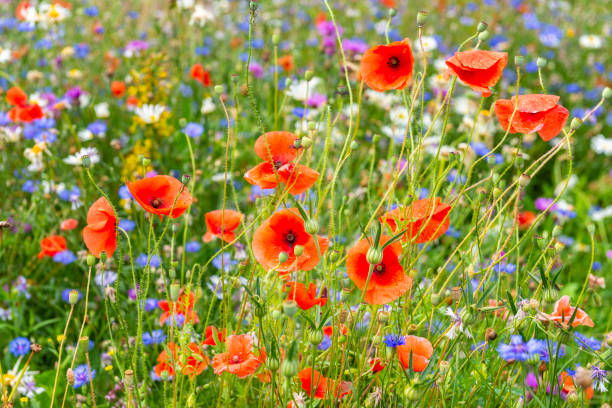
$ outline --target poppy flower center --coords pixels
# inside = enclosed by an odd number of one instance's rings
[[[285,236],[285,240],[288,244],[292,245],[296,240],[296,238],[295,234],[291,231],[289,231]]]
[[[238,355],[234,355],[232,358],[232,362],[235,363],[239,363],[240,361],[240,356]]]
[[[279,168],[283,166],[283,162],[280,160],[276,160],[273,162],[273,166],[275,170],[281,169]]]
[[[385,273],[385,265],[381,263],[375,266],[373,272],[378,275],[381,275]]]
[[[157,209],[157,208],[161,207],[163,203],[160,199],[153,197],[150,201],[150,203],[152,207]]]
[[[398,58],[394,56],[393,56],[389,58],[387,62],[387,65],[392,68],[396,68],[399,66],[400,62]]]

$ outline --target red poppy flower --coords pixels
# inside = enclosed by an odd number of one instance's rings
[[[380,3],[386,7],[395,9],[396,7],[396,0],[381,0]]]
[[[201,64],[197,63],[191,67],[190,72],[191,77],[198,82],[205,86],[209,86],[212,84],[209,72],[205,70]]]
[[[383,304],[391,302],[403,295],[412,286],[412,279],[406,275],[399,261],[399,256],[401,252],[401,244],[396,241],[384,249],[382,261],[374,267],[367,289],[365,291],[364,301],[371,304]],[[348,276],[362,292],[365,287],[369,272],[369,264],[366,258],[368,250],[371,246],[371,241],[367,239],[361,239],[348,251],[346,264]],[[391,237],[383,235],[381,238],[381,245],[384,245]]]
[[[462,82],[470,87],[474,90],[482,93],[482,96],[487,97],[491,95],[490,87],[494,86],[498,82],[507,63],[508,57],[507,53],[503,52],[499,52],[478,50],[463,52],[457,52],[445,62],[452,74],[457,76]]]
[[[402,242],[407,242],[415,238],[415,243],[418,244],[434,240],[438,238],[448,230],[450,222],[448,215],[451,209],[450,205],[442,203],[439,197],[432,199],[427,198],[413,202],[410,206],[402,208],[397,208],[386,213],[379,221],[386,222],[391,228],[394,233],[402,230],[407,229],[406,233],[402,238]]]
[[[288,282],[284,287],[288,289],[288,295],[287,300],[294,300],[302,310],[307,310],[317,305],[324,306],[327,302],[327,297],[323,296],[319,298],[316,297],[316,287],[314,283],[310,283],[307,290],[303,283],[297,282]]]
[[[28,123],[43,117],[43,110],[36,104],[27,104],[28,96],[20,87],[12,87],[7,91],[6,96],[7,101],[9,104],[15,106],[7,113],[11,121],[16,122],[20,121]]]
[[[566,295],[561,297],[561,299],[555,303],[553,313],[550,315],[542,313],[542,318],[539,320],[549,321],[553,321],[562,326],[567,327],[572,316],[576,312],[575,318],[572,323],[572,328],[581,325],[590,327],[594,327],[594,323],[590,317],[582,309],[571,306],[569,296]]]
[[[503,129],[512,133],[522,133],[526,134],[537,132],[544,141],[548,141],[556,136],[560,133],[568,119],[569,115],[568,110],[559,104],[559,96],[554,95],[534,94],[518,95],[518,104],[513,118],[512,116],[516,105],[516,97],[512,97],[510,100],[500,99],[495,102],[495,113]]]
[[[160,325],[163,325],[169,318],[174,317],[170,320],[171,324],[175,324],[178,314],[184,317],[186,323],[191,322],[196,325],[199,321],[199,317],[193,309],[196,301],[194,292],[190,292],[188,296],[185,293],[180,295],[176,303],[169,301],[163,300],[158,303],[158,305],[164,312],[160,317]]]
[[[334,331],[338,330],[338,336],[345,335],[348,333],[348,328],[343,324],[338,324],[336,328],[333,327],[335,326],[327,326],[323,327],[323,331],[324,335],[330,338],[334,336]]]
[[[60,229],[64,231],[71,230],[75,229],[78,225],[78,221],[76,219],[70,218],[65,220],[60,224]]]
[[[568,394],[572,392],[576,392],[576,386],[573,378],[570,374],[563,370],[559,376],[559,384],[562,385],[562,390],[564,394]],[[585,389],[585,396],[588,401],[592,399],[594,393],[593,389],[590,385],[589,387]]]
[[[294,62],[292,55],[288,54],[278,58],[278,65],[280,65],[286,73],[287,72],[292,71],[295,65]]]
[[[361,60],[360,71],[361,77],[370,88],[380,92],[388,90],[403,89],[408,86],[412,78],[414,59],[410,45],[410,41],[407,38],[401,41],[391,43],[387,45],[377,45],[367,50],[363,55]]]
[[[205,330],[205,339],[203,342],[203,344],[215,346],[219,343],[225,343],[226,331],[225,329],[220,330],[213,326],[208,326]]]
[[[425,338],[409,335],[404,337],[406,343],[402,345],[397,346],[396,350],[399,359],[404,369],[408,369],[410,366],[410,357],[412,353],[412,367],[415,372],[421,372],[425,370],[433,353],[433,348],[430,342]]]
[[[226,341],[227,352],[221,353],[214,356],[212,364],[215,374],[220,375],[225,371],[236,375],[240,378],[245,378],[253,374],[265,358],[257,355],[252,352],[252,344],[253,340],[250,335],[229,335]]]
[[[377,357],[370,359],[370,366],[373,374],[381,371],[385,368],[386,365],[381,363],[381,360]]]
[[[519,212],[517,216],[517,220],[520,229],[525,229],[531,226],[537,217],[536,214],[530,211],[522,211],[524,212]]]
[[[158,215],[161,221],[163,215],[176,218],[183,214],[192,203],[193,199],[186,187],[180,181],[173,177],[164,175],[160,175],[152,177],[141,179],[134,182],[127,182],[126,184],[130,192],[135,199],[143,208],[147,212]]]
[[[100,197],[89,209],[87,219],[87,225],[83,230],[83,238],[86,246],[93,255],[99,258],[102,251],[105,251],[108,257],[112,257],[117,247],[116,232],[116,226],[117,220],[110,204],[105,197]]]
[[[207,356],[205,356],[201,348],[197,343],[191,342],[187,348],[184,352],[186,357],[185,362],[182,368],[183,375],[188,375],[192,379],[196,376],[201,374],[208,365],[209,364],[209,360]]]
[[[215,210],[205,214],[205,220],[207,231],[204,237],[204,242],[210,242],[215,237],[223,239],[225,242],[229,243],[235,240],[236,236],[234,232],[239,226],[244,215],[237,211],[228,209],[224,210]]]
[[[16,9],[16,16],[18,20],[23,21],[26,19],[26,14],[29,7],[31,7],[30,1],[28,1],[24,0],[19,3]]]
[[[297,138],[293,133],[282,131],[275,131],[266,133],[257,139],[255,145],[255,152],[264,162],[247,171],[244,177],[250,184],[257,185],[263,189],[276,188],[279,182],[288,186],[290,194],[300,194],[309,189],[315,183],[319,176],[318,172],[306,166],[293,163],[296,159],[298,154],[298,149],[294,145]]]
[[[335,384],[334,380],[323,377],[320,372],[309,367],[302,370],[297,374],[301,384],[302,389],[306,392],[309,397],[313,397],[319,399],[325,399],[326,392],[330,392],[335,398],[340,399],[351,392],[351,383],[342,380],[339,385]],[[313,395],[310,394],[312,390]]]
[[[67,243],[65,238],[61,236],[54,235],[45,238],[40,241],[41,250],[38,255],[38,258],[41,259],[46,256],[53,257],[54,255],[67,249]]]
[[[113,81],[110,86],[111,88],[111,93],[112,93],[114,97],[119,98],[123,96],[125,92],[126,88],[126,86],[124,82],[120,81]]]
[[[280,273],[300,270],[307,271],[312,269],[320,262],[314,237],[307,233],[304,228],[304,221],[294,209],[283,209],[274,214],[260,225],[253,235],[252,247],[255,257],[262,267],[267,270],[274,269]],[[317,236],[321,255],[326,252],[329,242],[325,237]],[[280,252],[285,252],[288,256],[287,261],[278,266]],[[296,257],[293,249],[300,244],[303,248],[303,253]]]
[[[178,348],[176,344],[172,342],[167,344],[167,349],[170,351],[170,355],[165,349],[161,352],[157,358],[158,363],[154,368],[155,373],[160,378],[165,371],[169,377],[174,375],[178,360]]]

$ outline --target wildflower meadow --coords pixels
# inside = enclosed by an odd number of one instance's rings
[[[393,407],[611,407],[612,347],[612,2],[605,0],[0,0],[0,408]]]

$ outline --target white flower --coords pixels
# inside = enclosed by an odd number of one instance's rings
[[[466,337],[470,338],[471,334],[468,329],[464,326],[462,322],[462,318],[460,313],[455,313],[452,308],[448,307],[445,313],[445,315],[449,316],[452,320],[452,325],[450,329],[446,332],[445,337],[452,339],[456,338],[460,333],[464,333]]]
[[[379,107],[383,109],[390,109],[393,104],[400,100],[396,93],[390,93],[378,92],[368,89],[364,94],[366,100]]]
[[[94,106],[95,113],[98,118],[107,118],[110,116],[109,105],[108,103],[104,102],[103,102]]]
[[[207,114],[213,112],[216,108],[213,102],[213,99],[209,97],[210,98],[207,98],[203,99],[200,111],[202,115],[203,114]]]
[[[203,27],[208,21],[213,21],[215,17],[213,13],[202,6],[202,5],[198,4],[195,7],[193,12],[190,18],[189,24],[193,26],[197,24],[198,26]]]
[[[42,157],[43,159],[43,154],[46,150],[46,143],[42,142],[38,143],[31,148],[24,149],[24,156],[32,163],[27,167],[29,171],[35,172],[42,170],[43,166]]]
[[[177,7],[181,9],[189,9],[193,7],[194,5],[194,0],[177,0],[176,3]]]
[[[300,101],[304,101],[307,96],[307,87],[308,89],[308,94],[311,95],[314,89],[322,82],[320,78],[314,76],[310,81],[302,80],[291,83],[287,92],[287,96]]]
[[[4,48],[0,47],[0,63],[4,63],[9,62],[12,58],[12,53],[10,49],[8,48]]]
[[[414,48],[416,51],[416,53],[421,53],[421,41],[422,43],[423,48],[426,53],[429,52],[436,50],[438,46],[437,40],[433,37],[429,36],[422,36],[420,41],[417,37],[414,43]]]
[[[391,121],[393,125],[405,128],[408,123],[409,116],[409,112],[405,106],[401,105],[391,109],[389,113]]]
[[[93,138],[93,134],[90,130],[86,129],[82,129],[84,130],[80,130],[77,135],[78,135],[79,139],[83,141],[88,141],[92,139]]]
[[[567,192],[573,188],[577,183],[578,181],[578,177],[574,174],[572,174],[569,179],[569,181],[565,180],[561,182],[556,186],[555,191],[555,195],[560,195],[564,189],[565,187],[565,192]],[[567,184],[567,187],[564,186]]]
[[[69,16],[70,12],[67,8],[63,7],[59,3],[50,4],[45,2],[40,4],[39,11],[39,16],[41,21],[45,23],[52,23],[61,21],[65,19]]]
[[[596,153],[601,154],[608,156],[612,156],[612,139],[605,138],[602,134],[595,136],[591,141],[591,147]]]
[[[86,147],[88,148],[83,148],[78,152],[65,158],[63,161],[67,164],[76,166],[77,165],[82,165],[82,157],[86,155],[89,157],[91,164],[95,164],[100,161],[100,157],[99,153],[95,147]]]
[[[18,127],[6,127],[0,128],[2,132],[1,134],[0,132],[0,140],[2,140],[8,142],[16,142],[20,140],[21,136],[22,128],[17,126]]]
[[[591,217],[593,221],[601,221],[604,219],[612,216],[612,206],[608,206],[599,210],[594,211],[591,213]]]
[[[601,37],[594,35],[590,34],[588,35],[582,35],[579,39],[579,43],[581,47],[589,49],[598,49],[602,47],[603,42]]]
[[[151,124],[157,122],[160,118],[162,114],[166,111],[165,107],[161,105],[145,104],[135,109],[136,114],[145,124]]]

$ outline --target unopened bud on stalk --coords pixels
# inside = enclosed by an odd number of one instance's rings
[[[410,384],[406,386],[404,390],[404,395],[407,400],[412,401],[416,400],[418,397],[416,389],[411,385],[413,384]]]
[[[174,280],[176,277],[176,270],[174,268],[170,268],[168,272],[170,280]]]
[[[281,374],[286,377],[290,378],[295,376],[297,374],[299,366],[298,365],[297,361],[287,360],[286,360],[282,363],[281,368]]]
[[[537,67],[540,68],[544,68],[546,66],[547,62],[546,58],[538,57],[536,61]]]
[[[350,146],[350,149],[353,150],[357,149],[359,146],[358,142],[354,141],[353,141]]]
[[[452,288],[452,295],[453,299],[455,302],[459,302],[461,298],[461,291],[462,291],[461,287],[457,287],[457,286]]]
[[[78,302],[79,298],[79,293],[78,291],[74,289],[69,291],[69,295],[68,296],[70,305],[74,305]]]
[[[477,27],[477,31],[480,33],[484,32],[488,28],[488,24],[486,22],[480,21]]]
[[[41,345],[36,343],[32,343],[30,347],[31,351],[31,352],[35,353],[39,353],[42,349]]]
[[[395,17],[397,13],[396,9],[392,8],[391,7],[388,11],[389,18],[390,17],[392,18]]]
[[[91,166],[91,161],[89,155],[83,155],[81,158],[81,160],[83,167],[88,168],[92,167]]]
[[[380,310],[377,314],[377,318],[379,323],[384,324],[388,323],[390,317],[390,313],[388,311],[384,310]]]
[[[280,42],[280,35],[278,33],[274,33],[272,36],[272,42],[275,46],[279,44]]]
[[[582,119],[578,118],[579,117],[574,117],[570,123],[570,129],[575,131],[579,129],[583,123]]]
[[[316,219],[308,219],[305,223],[305,228],[306,232],[312,235],[316,234],[319,230],[319,225]]]
[[[142,159],[142,164],[144,167],[148,167],[151,163],[151,162],[150,158],[144,157]]]
[[[571,405],[574,405],[578,403],[579,402],[579,398],[576,392],[574,391],[569,392],[566,397],[566,402]]]
[[[170,296],[171,300],[175,302],[176,301],[178,300],[180,292],[180,285],[177,283],[172,283],[170,286]]]
[[[99,258],[101,263],[104,264],[106,263],[107,259],[107,252],[105,251],[101,251],[100,254],[100,258]]]
[[[295,256],[301,256],[304,252],[304,247],[301,245],[296,245],[294,248],[294,252]]]
[[[217,85],[214,87],[214,91],[216,95],[222,95],[224,91],[224,89],[222,85]]]
[[[182,177],[181,182],[182,180],[182,184],[186,185],[190,182],[191,178],[191,175],[187,174],[183,174]]]
[[[487,157],[487,163],[491,166],[493,166],[497,164],[497,160],[495,156],[494,155],[490,155],[488,156]]]
[[[182,117],[179,120],[179,126],[183,128],[186,126],[187,126],[188,122],[186,118]]]
[[[576,385],[583,389],[587,389],[592,386],[593,380],[591,374],[591,370],[581,366],[577,368],[576,373],[574,377]]]
[[[66,373],[66,376],[68,384],[73,385],[75,381],[74,373],[72,369],[70,368],[69,367]]]
[[[482,42],[486,41],[489,37],[490,35],[489,31],[485,30],[485,31],[480,32],[478,36],[478,40]]]
[[[287,316],[291,318],[292,317],[297,313],[298,309],[297,303],[295,301],[291,300],[285,300],[282,304],[283,311]]]
[[[257,10],[258,6],[257,2],[255,1],[251,1],[249,4],[249,6],[251,10],[252,12],[253,10],[253,12]]]
[[[590,235],[594,235],[595,231],[595,228],[594,224],[590,223],[587,226],[587,230]]]
[[[323,341],[324,335],[320,330],[314,330],[309,333],[309,335],[308,340],[311,344],[316,346],[320,344]]]
[[[370,247],[367,252],[366,255],[366,259],[369,264],[373,265],[377,265],[381,263],[383,258],[383,252],[380,248]]]
[[[527,174],[524,173],[520,175],[518,181],[519,186],[524,188],[524,187],[528,186],[531,180],[531,177]]]
[[[602,92],[602,97],[605,99],[611,99],[612,97],[612,90],[610,87],[606,87]]]
[[[289,256],[290,255],[286,252],[282,251],[281,253],[280,251],[278,258],[279,264],[283,264],[284,263],[288,260]]]
[[[559,237],[561,235],[562,229],[559,225],[555,225],[555,226],[552,231],[552,236],[555,238]]]
[[[279,369],[280,365],[280,360],[276,357],[268,357],[266,360],[268,368],[272,371],[275,372]]]
[[[431,303],[433,306],[437,306],[441,302],[441,298],[440,294],[434,293],[431,296]]]
[[[423,27],[427,20],[428,14],[428,12],[423,10],[421,10],[417,12],[417,23],[418,27]]]
[[[497,337],[497,333],[494,329],[490,328],[487,328],[485,332],[485,340],[488,342],[494,341]]]
[[[306,136],[301,138],[301,146],[306,149],[312,146],[312,139]]]
[[[94,266],[96,262],[96,259],[94,255],[90,254],[88,254],[86,259],[88,267],[89,266]]]
[[[524,62],[524,57],[521,55],[516,55],[514,58],[515,67],[516,66],[522,66]]]
[[[544,300],[548,303],[552,303],[558,300],[558,292],[555,288],[551,287],[549,287],[544,290],[543,296],[544,294]]]
[[[304,74],[304,78],[308,81],[310,81],[314,76],[314,72],[311,70],[306,70]]]

